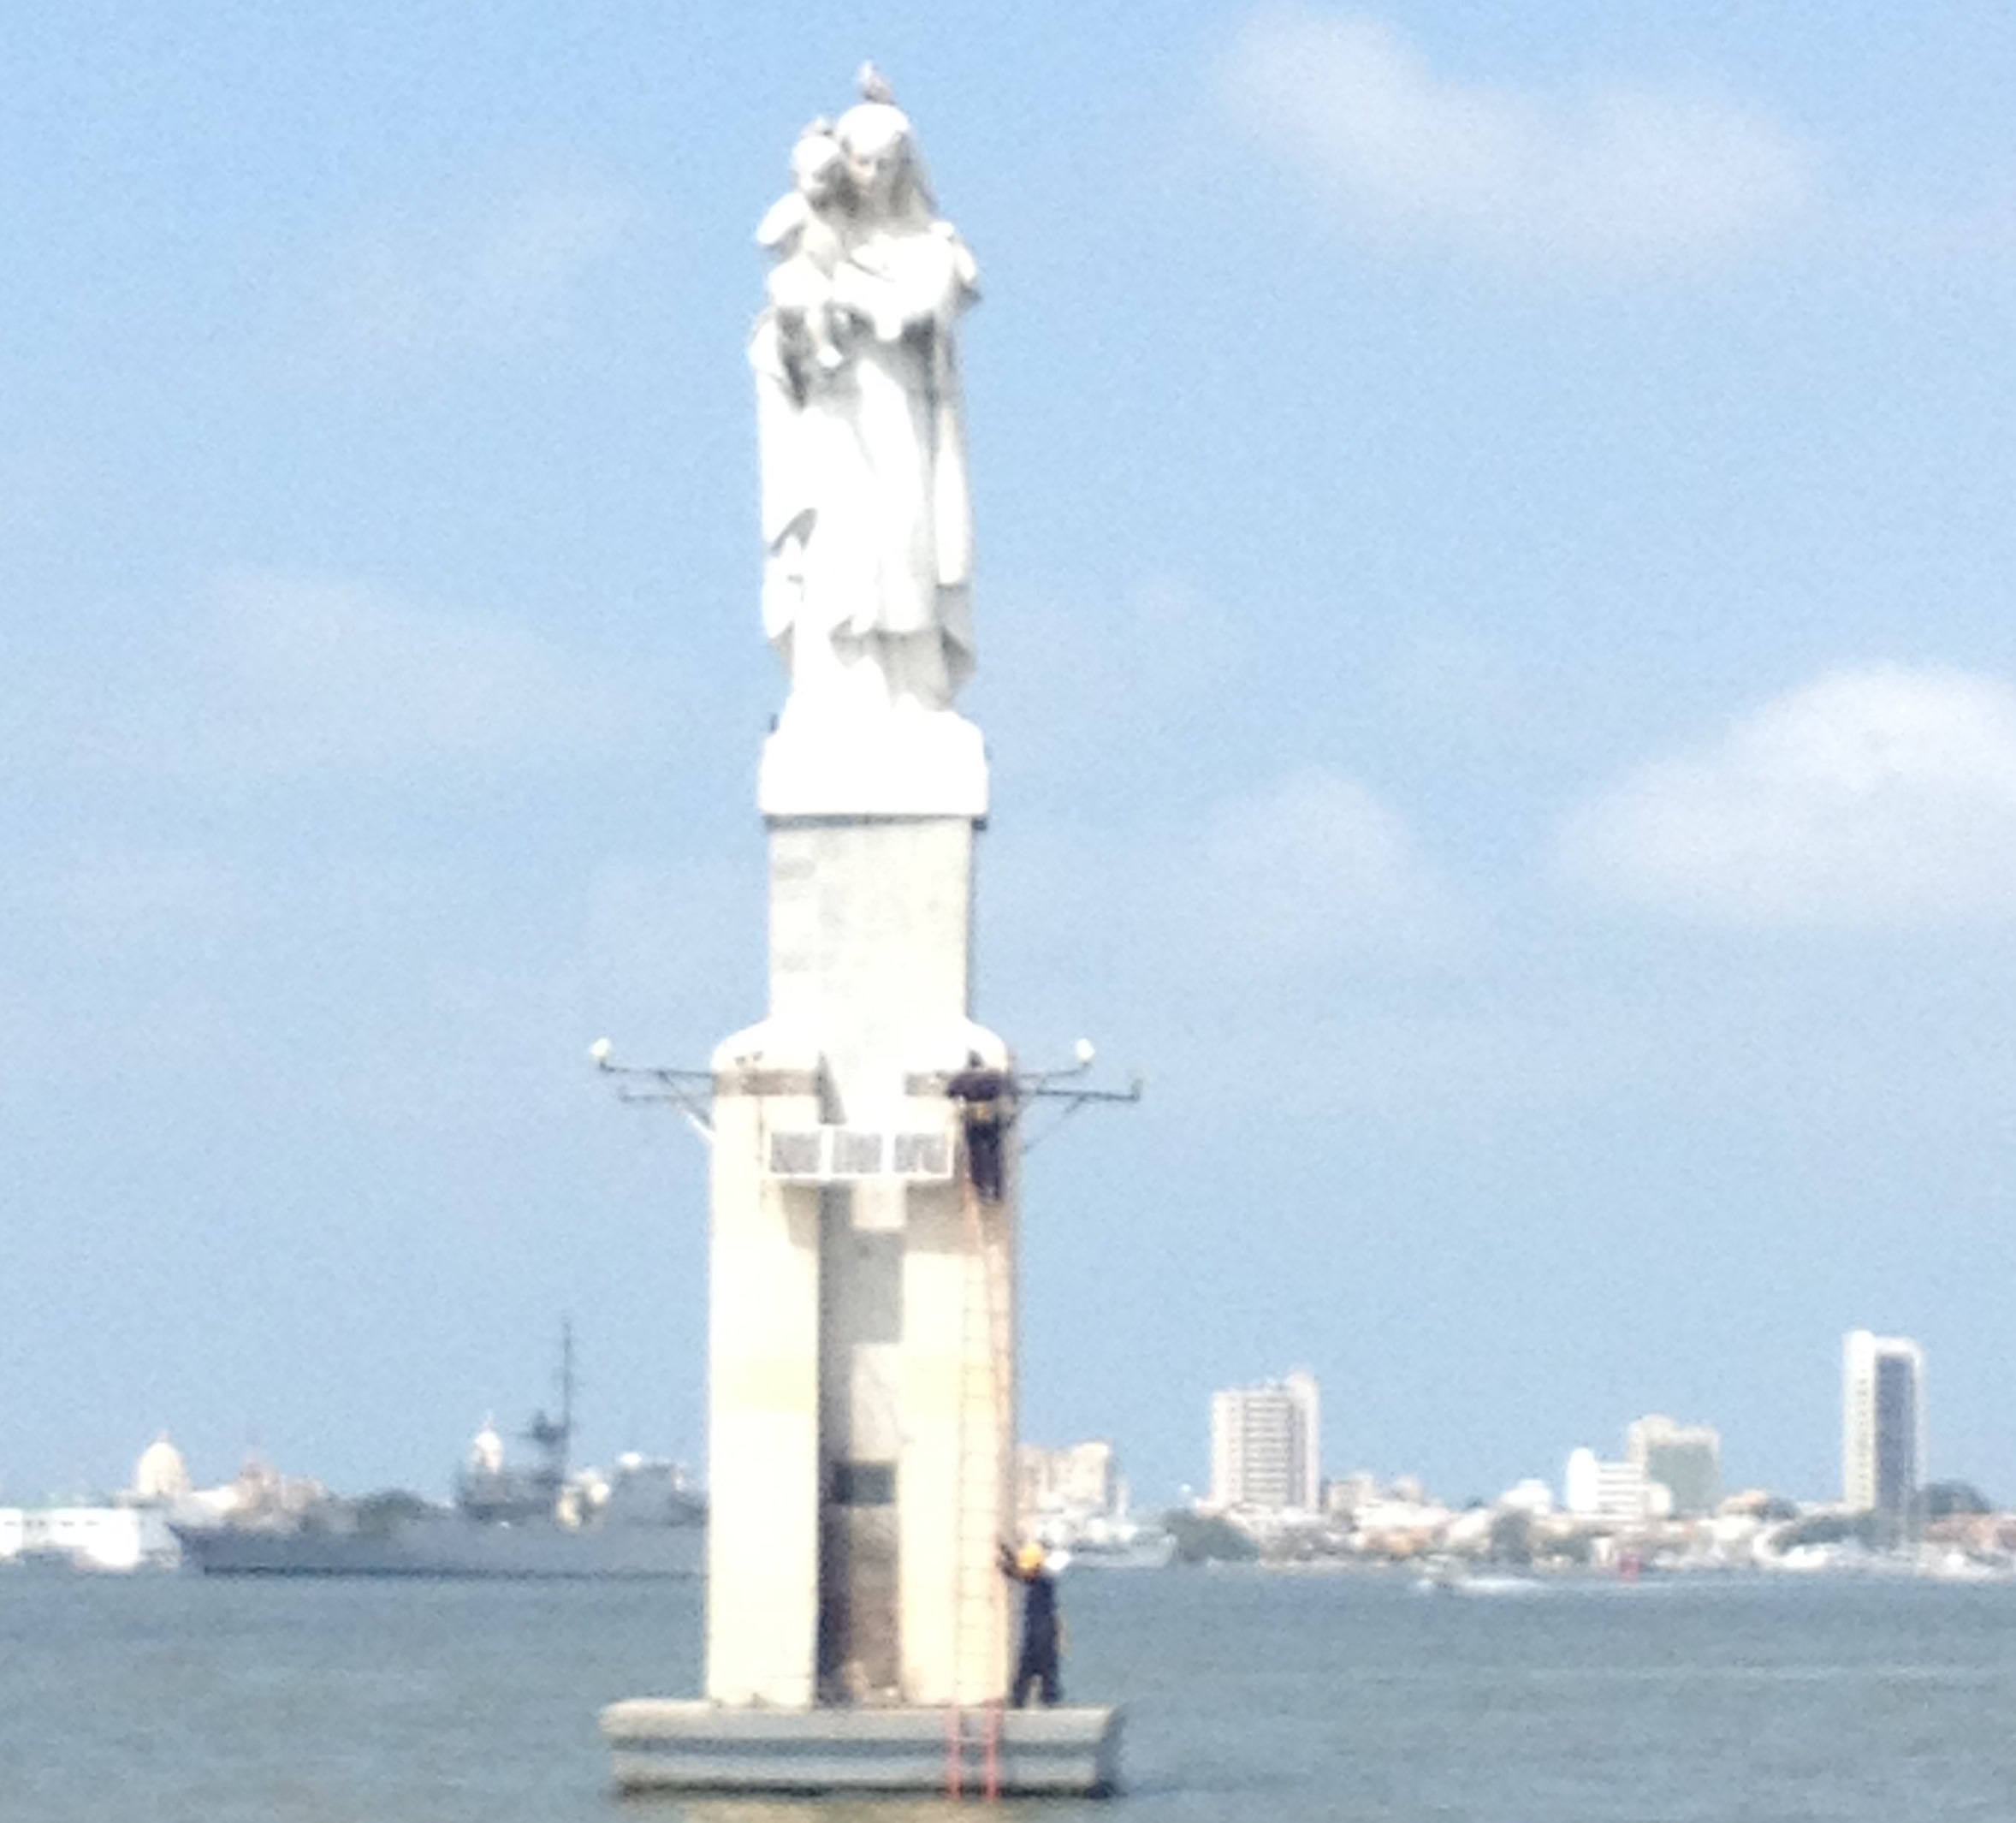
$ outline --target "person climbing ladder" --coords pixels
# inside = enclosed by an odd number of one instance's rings
[[[1001,1202],[1005,1189],[1004,1143],[1014,1109],[1014,1079],[1007,1072],[986,1066],[978,1052],[969,1052],[967,1066],[947,1079],[946,1092],[962,1109],[969,1176],[979,1197],[990,1203]]]

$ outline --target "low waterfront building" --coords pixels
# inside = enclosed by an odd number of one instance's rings
[[[179,1559],[179,1551],[163,1511],[147,1506],[77,1505],[0,1510],[0,1561],[41,1562],[86,1571],[128,1571],[148,1566],[170,1566]]]
[[[1130,1493],[1112,1442],[1098,1440],[1053,1450],[1024,1443],[1017,1450],[1017,1535],[1068,1553],[1068,1559],[1087,1567],[1129,1568],[1159,1567],[1172,1559],[1176,1539],[1159,1523],[1138,1519],[1130,1511]]]
[[[1379,1497],[1379,1490],[1376,1477],[1369,1471],[1361,1470],[1347,1476],[1329,1479],[1323,1483],[1321,1510],[1326,1517],[1348,1518],[1362,1508],[1369,1507]]]
[[[1564,1506],[1569,1513],[1583,1517],[1636,1525],[1664,1514],[1670,1505],[1670,1496],[1663,1487],[1649,1481],[1642,1464],[1631,1461],[1606,1461],[1598,1458],[1592,1449],[1581,1446],[1569,1454],[1564,1480]]]
[[[1124,1480],[1118,1474],[1116,1450],[1110,1441],[1097,1439],[1056,1449],[1025,1443],[1017,1448],[1017,1512],[1024,1535],[1034,1534],[1046,1517],[1061,1516],[1079,1518],[1112,1515],[1124,1511],[1127,1503]]]
[[[1669,1493],[1672,1513],[1691,1517],[1713,1513],[1722,1498],[1721,1439],[1714,1427],[1705,1424],[1679,1424],[1665,1415],[1651,1414],[1635,1421],[1626,1431],[1626,1458],[1641,1470],[1647,1482],[1663,1485]]]
[[[1545,1482],[1537,1477],[1528,1477],[1519,1482],[1499,1496],[1494,1506],[1502,1511],[1522,1511],[1533,1517],[1545,1517],[1552,1514],[1555,1504],[1551,1489]]]
[[[1391,1484],[1379,1499],[1355,1511],[1350,1548],[1359,1555],[1402,1560],[1427,1553],[1440,1548],[1446,1529],[1457,1516],[1448,1507],[1427,1498],[1415,1482]]]
[[[128,1571],[145,1567],[171,1567],[180,1560],[180,1548],[167,1520],[170,1510],[186,1505],[193,1497],[187,1463],[163,1432],[139,1457],[130,1487],[106,1499],[80,1499],[58,1504],[0,1508],[0,1563],[41,1563],[83,1571]]]

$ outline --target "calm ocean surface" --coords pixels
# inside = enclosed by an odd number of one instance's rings
[[[1177,1571],[1068,1576],[1068,1695],[1126,1703],[1128,1793],[1108,1805],[1016,1805],[1017,1815],[1130,1823],[1200,1819],[1680,1823],[1684,1820],[1941,1820],[2016,1818],[2016,1589],[1881,1583],[1760,1581],[1554,1587],[1533,1595],[1426,1595],[1397,1581]],[[612,1798],[594,1715],[607,1699],[697,1689],[700,1592],[691,1587],[62,1578],[0,1572],[0,1817],[7,1823],[644,1823],[658,1818],[927,1821],[950,1814],[938,1804],[707,1805]]]

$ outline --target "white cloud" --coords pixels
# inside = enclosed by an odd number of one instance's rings
[[[1254,793],[1220,801],[1196,823],[1118,834],[1110,822],[1024,824],[991,834],[981,891],[983,947],[1001,944],[1027,955],[1037,976],[1131,982],[1164,993],[1172,981],[1201,994],[1238,993],[1266,982],[1316,980],[1334,968],[1414,961],[1446,955],[1465,927],[1458,906],[1424,858],[1405,822],[1360,781],[1325,768],[1300,771]]]
[[[313,345],[325,355],[402,368],[451,356],[506,352],[559,332],[587,274],[619,250],[637,213],[631,193],[596,178],[568,175],[537,177],[480,200],[380,223],[332,252],[313,276],[307,309]]]
[[[2003,680],[1945,668],[1884,666],[1834,673],[1767,703],[1705,749],[1643,765],[1576,813],[1562,831],[1562,858],[1570,875],[1603,894],[1712,924],[1766,927],[1909,928],[2016,916],[2016,688]]]
[[[1153,905],[1166,907],[1165,938],[1190,959],[1186,966],[1224,971],[1236,977],[1278,976],[1364,955],[1419,950],[1444,942],[1454,928],[1453,911],[1401,818],[1359,781],[1326,769],[1311,769],[1217,807],[1197,846],[1164,855],[1144,874]]]
[[[654,681],[640,666],[625,673],[586,663],[528,627],[425,608],[360,585],[274,573],[246,571],[226,578],[175,633],[92,655],[90,663],[15,680],[0,726],[0,764],[16,778],[127,776],[212,782],[327,773],[413,772],[418,766],[473,764],[489,770],[606,751],[648,719]]]
[[[1426,234],[1513,256],[1650,266],[1687,264],[1739,247],[1801,208],[1813,187],[1813,153],[1792,133],[1723,101],[1644,87],[1604,86],[1571,97],[1441,77],[1394,29],[1373,18],[1285,6],[1249,21],[1226,62],[1225,89],[1254,134],[1362,228],[1389,234]]]
[[[223,586],[214,650],[234,711],[224,732],[231,743],[257,751],[270,763],[398,763],[426,755],[505,757],[599,743],[629,718],[631,705],[617,685],[584,672],[561,651],[526,628],[450,616],[393,600],[357,585],[265,573],[233,577]]]

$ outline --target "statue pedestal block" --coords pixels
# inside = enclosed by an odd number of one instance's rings
[[[1107,1796],[1117,1790],[1122,1712],[1111,1707],[1075,1707],[997,1712],[923,1707],[829,1707],[792,1711],[729,1707],[703,1702],[631,1698],[603,1710],[601,1728],[614,1751],[615,1786],[625,1793],[654,1790],[795,1795],[845,1792],[982,1796],[990,1786],[1000,1796]]]
[[[926,711],[910,707],[868,710],[829,718],[808,715],[800,704],[787,707],[764,746],[759,782],[759,806],[767,818],[959,817],[971,823],[984,823],[988,810],[988,771],[981,729],[953,710]]]

